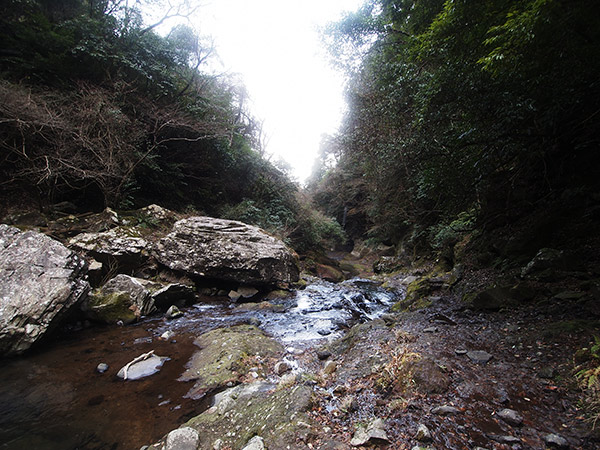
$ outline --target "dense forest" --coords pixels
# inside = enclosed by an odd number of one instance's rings
[[[352,237],[364,237],[399,245],[406,254],[431,249],[442,251],[476,229],[485,235],[484,246],[491,249],[493,257],[531,257],[540,247],[558,245],[589,238],[598,220],[600,92],[600,6],[594,1],[547,0],[470,2],[461,0],[368,0],[359,11],[330,26],[323,34],[336,64],[347,73],[349,111],[339,133],[324,140],[310,187],[318,203],[329,213],[344,221]],[[503,239],[493,231],[508,226],[512,228]]]
[[[201,3],[190,0],[0,0],[0,220],[5,237],[2,249],[45,238],[81,260],[81,309],[62,324],[62,339],[71,339],[95,321],[133,333],[122,319],[95,320],[90,308],[132,298],[101,291],[119,278],[137,278],[152,287],[184,289],[202,307],[185,309],[190,298],[165,299],[159,327],[188,320],[194,324],[223,311],[223,335],[240,325],[240,343],[271,321],[283,320],[279,331],[316,335],[296,349],[289,343],[263,359],[263,340],[253,352],[240,351],[230,335],[218,347],[214,367],[228,367],[235,351],[240,358],[224,383],[197,390],[202,396],[259,379],[278,382],[241,404],[240,416],[265,405],[264,424],[235,437],[241,426],[219,415],[220,430],[204,448],[239,448],[262,433],[285,430],[268,448],[345,448],[394,443],[396,449],[433,441],[437,448],[597,448],[600,405],[600,3],[596,0],[365,0],[360,8],[321,30],[333,64],[345,74],[347,106],[339,131],[324,137],[308,184],[302,188],[267,158],[263,124],[251,113],[248,93],[238,75],[214,72],[215,47],[185,20],[202,11]],[[259,237],[241,233],[241,247],[226,247],[218,237],[180,233],[186,226],[201,235],[208,217],[239,220],[263,228]],[[253,278],[242,278],[229,267],[219,276],[204,269],[217,260],[275,263],[286,260],[292,274],[275,283],[252,265]],[[136,337],[128,349],[118,336],[112,356],[129,351],[133,360],[121,369],[154,356],[150,345],[174,352],[173,330],[162,329],[153,336]],[[12,300],[18,287],[46,280],[26,270],[40,266],[33,257],[54,255],[55,251],[35,250],[16,271],[6,250],[0,278],[15,281],[0,301]],[[301,421],[277,412],[264,398],[281,399],[287,415],[290,394],[301,394]],[[134,263],[110,247],[125,232],[125,246],[138,241]],[[225,254],[188,267],[179,263],[210,253],[206,242]],[[1,310],[14,312],[17,332],[29,333],[19,305]],[[176,330],[183,352],[205,347]],[[31,401],[5,381],[11,405]],[[132,322],[146,318],[146,309],[124,304]],[[104,402],[104,394],[81,399],[88,411]],[[187,244],[172,258],[165,253],[171,242]],[[246,228],[216,219],[218,231]],[[197,413],[196,405],[172,424],[179,426]],[[435,426],[435,436],[418,437],[425,423]],[[76,360],[86,385],[93,370]],[[361,441],[359,431],[371,417],[370,436]],[[30,377],[6,373],[6,380],[29,383]],[[262,239],[283,251],[268,257]],[[29,298],[37,305],[47,292],[37,290]],[[136,357],[138,343],[148,344],[148,352]],[[136,413],[144,408],[136,392],[133,405]],[[208,439],[200,421],[195,437]],[[139,438],[159,440],[165,430]],[[128,425],[110,424],[129,433]],[[284,418],[282,427],[269,421]]]
[[[289,178],[264,158],[262,125],[247,109],[247,93],[235,75],[216,75],[206,68],[215,51],[209,40],[200,38],[189,25],[176,25],[165,37],[156,33],[156,27],[170,18],[192,14],[194,7],[185,2],[173,3],[155,23],[144,23],[142,10],[162,2],[145,2],[69,0],[4,0],[0,27],[1,50],[0,121],[0,171],[3,211],[32,206],[50,212],[54,205],[68,201],[70,212],[99,211],[106,207],[126,209],[157,203],[178,211],[194,211],[256,224],[283,236],[301,249],[316,245],[324,237],[341,235],[341,230],[334,222],[311,210]]]

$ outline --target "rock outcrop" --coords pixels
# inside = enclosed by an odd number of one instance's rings
[[[22,353],[29,348],[60,322],[65,315],[86,296],[89,290],[89,285],[85,278],[88,264],[75,253],[49,237],[33,231],[22,232],[15,228],[0,224],[0,355],[9,355]]]
[[[203,277],[254,285],[276,285],[298,281],[299,273],[295,254],[281,241],[267,234],[260,229],[240,222],[206,217],[192,217],[176,222],[171,233],[165,237],[155,246],[154,255],[159,262],[170,269],[198,277]]]

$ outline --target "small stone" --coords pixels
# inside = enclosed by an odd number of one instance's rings
[[[538,371],[538,375],[540,378],[547,379],[553,379],[555,375],[555,371],[554,368],[550,367],[543,367]]]
[[[279,376],[291,370],[291,368],[290,364],[285,361],[282,361],[277,363],[274,367],[274,372]]]
[[[213,444],[213,450],[222,450],[222,449],[224,445],[223,441],[221,439],[217,439]]]
[[[265,447],[263,438],[259,436],[254,436],[243,448],[242,450],[265,450]]]
[[[174,319],[182,316],[183,314],[176,305],[171,305],[165,314],[166,319]]]
[[[174,338],[175,333],[169,330],[167,330],[161,335],[159,339],[166,341],[170,340],[173,336]]]
[[[523,421],[523,417],[516,411],[511,409],[505,408],[496,413],[500,418],[509,424],[516,426],[521,425]]]
[[[438,332],[438,328],[436,327],[428,327],[423,330],[424,333],[433,333]]]
[[[418,441],[423,442],[427,442],[431,441],[432,437],[431,433],[427,426],[423,424],[419,424],[417,432],[415,437]]]
[[[566,439],[559,435],[555,434],[548,434],[543,437],[545,443],[552,447],[565,449],[570,447],[569,446],[568,442]]]
[[[104,363],[100,363],[96,368],[96,371],[99,373],[105,373],[109,368],[108,364]]]
[[[327,350],[318,350],[317,352],[317,356],[319,360],[323,360],[327,359],[331,356],[331,352]]]
[[[508,435],[489,435],[490,438],[498,442],[508,444],[515,444],[522,443],[520,439],[516,437]]]
[[[199,442],[199,436],[197,431],[190,427],[184,427],[172,431],[167,435],[166,444],[166,450],[196,450],[198,446]]]
[[[474,362],[478,364],[484,364],[488,362],[492,357],[492,355],[484,351],[478,350],[474,351],[471,351],[467,352],[467,356]]]
[[[357,397],[351,396],[345,396],[340,403],[340,410],[345,412],[349,412],[354,411],[358,409],[358,402],[356,398]]]
[[[370,423],[366,429],[362,427],[358,428],[353,437],[350,443],[353,446],[361,446],[370,443],[374,444],[379,443],[389,443],[389,439],[385,430],[385,424],[382,419],[376,418]]]
[[[459,355],[463,355],[467,354],[467,350],[465,349],[455,349],[455,354]]]
[[[434,408],[430,411],[434,414],[443,415],[451,415],[458,414],[461,412],[458,408],[448,405],[443,405]]]
[[[325,364],[323,371],[326,374],[330,374],[334,373],[337,369],[338,366],[336,362],[334,361],[327,361]]]

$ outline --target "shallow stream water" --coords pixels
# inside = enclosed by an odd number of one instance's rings
[[[313,347],[328,339],[334,339],[355,323],[375,318],[383,314],[395,300],[396,295],[367,280],[356,279],[337,284],[314,279],[305,289],[294,293],[288,298],[271,302],[282,306],[278,308],[256,308],[231,304],[225,299],[206,299],[186,309],[183,317],[172,321],[159,318],[148,318],[134,325],[125,327],[94,327],[62,334],[50,344],[22,357],[0,361],[0,449],[139,449],[142,445],[151,443],[208,407],[207,401],[195,401],[184,397],[190,386],[177,380],[197,347],[192,343],[198,335],[211,329],[243,323],[255,323],[279,341],[291,352]],[[136,357],[152,350],[157,354],[169,358],[157,374],[135,381],[123,381],[116,376],[119,369]],[[109,370],[102,374],[95,371],[99,363],[109,364]],[[174,334],[167,342],[159,338],[168,330]]]

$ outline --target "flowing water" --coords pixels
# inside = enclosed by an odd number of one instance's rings
[[[166,433],[206,409],[208,400],[199,402],[184,397],[190,386],[177,380],[197,347],[193,343],[196,336],[211,329],[243,323],[255,323],[278,340],[291,351],[309,348],[340,336],[347,328],[358,322],[375,318],[383,314],[396,299],[394,294],[367,280],[354,279],[336,285],[315,279],[304,290],[296,292],[288,298],[272,302],[282,306],[275,308],[260,308],[232,305],[226,300],[206,299],[186,309],[183,317],[172,322],[159,318],[150,318],[129,327],[97,327],[65,333],[45,347],[25,356],[1,361],[0,372],[0,449],[137,449],[158,439]],[[136,357],[151,350],[169,358],[157,374],[135,381],[124,381],[115,376],[120,368]],[[95,370],[99,363],[107,363],[110,369],[101,375]],[[159,339],[167,331],[172,331],[173,337],[167,340]]]

